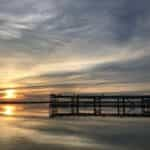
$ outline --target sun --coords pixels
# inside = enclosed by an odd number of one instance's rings
[[[7,99],[12,99],[16,98],[16,91],[13,89],[9,89],[5,91],[4,98]]]
[[[6,106],[2,109],[5,111],[1,112],[5,115],[10,116],[14,114],[14,109],[16,109],[12,106]]]

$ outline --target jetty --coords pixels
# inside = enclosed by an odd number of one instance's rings
[[[39,106],[37,105],[47,104],[49,112],[49,118],[52,118],[58,116],[108,116],[125,117],[123,116],[150,117],[150,95],[107,95],[79,94],[50,94],[49,96],[49,100],[45,101],[29,101],[31,100],[26,101],[16,100],[17,101],[12,100],[6,101],[7,100],[0,101],[0,105],[36,105],[37,108]]]
[[[139,117],[141,116],[150,117],[150,95],[90,95],[86,94],[72,95],[50,94],[49,113],[49,117],[51,118],[57,116],[116,116],[120,117],[127,116],[135,116]]]

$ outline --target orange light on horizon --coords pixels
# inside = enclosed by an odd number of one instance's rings
[[[16,90],[12,89],[7,89],[9,90],[4,91],[4,97],[2,98],[7,99],[12,99],[16,98]]]

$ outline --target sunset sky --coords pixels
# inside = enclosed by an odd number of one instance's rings
[[[0,0],[0,89],[1,95],[8,88],[15,89],[19,96],[32,98],[36,96],[40,97],[51,92],[88,92],[92,93],[117,92],[131,92],[150,93],[150,6],[150,0]]]

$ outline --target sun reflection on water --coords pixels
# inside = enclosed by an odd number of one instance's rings
[[[15,107],[13,106],[4,106],[3,109],[2,114],[7,116],[11,116],[14,115]]]

